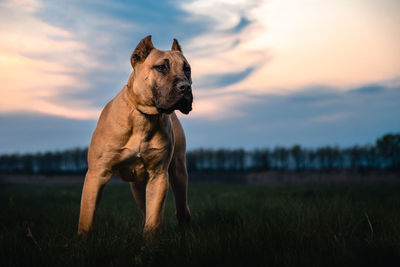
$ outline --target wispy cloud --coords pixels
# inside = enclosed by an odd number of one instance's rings
[[[195,112],[181,121],[185,129],[187,139],[188,149],[203,147],[242,147],[249,148],[282,145],[289,146],[297,143],[305,146],[336,145],[345,146],[373,142],[377,137],[389,132],[395,132],[400,130],[399,106],[400,96],[400,83],[399,86],[384,86],[382,90],[370,94],[356,93],[349,89],[345,91],[338,91],[333,88],[324,88],[320,91],[315,87],[307,88],[295,93],[297,100],[293,100],[293,95],[280,95],[276,94],[249,96],[242,93],[228,94],[215,94],[212,98],[218,100],[220,106],[203,107],[211,102],[201,100],[207,98],[201,97],[199,101],[194,102],[197,107]],[[0,114],[0,124],[3,128],[0,132],[0,153],[20,151],[33,151],[87,146],[97,120],[76,120],[25,112]],[[230,110],[234,110],[232,114],[226,114],[225,106]],[[237,99],[244,100],[237,103]]]
[[[361,1],[357,0],[349,4],[345,0],[319,3],[309,0],[299,2],[294,0],[246,1],[207,0],[181,1],[152,1],[128,3],[106,1],[86,2],[74,1],[42,2],[38,0],[10,0],[1,3],[0,33],[2,37],[0,48],[1,81],[5,81],[1,90],[0,111],[19,110],[30,110],[76,118],[95,118],[105,102],[112,98],[123,85],[130,74],[129,55],[140,38],[152,32],[157,46],[165,49],[169,48],[172,37],[180,38],[184,50],[192,65],[198,105],[202,110],[197,114],[206,114],[218,110],[221,117],[236,114],[239,107],[233,104],[221,107],[219,98],[214,95],[229,94],[230,103],[242,103],[243,95],[279,93],[292,93],[313,84],[318,84],[343,90],[363,84],[379,83],[397,76],[400,66],[399,37],[392,34],[399,19],[394,14],[399,5],[387,0],[384,5],[392,8],[385,11],[372,0]]]
[[[0,102],[0,111],[9,111],[28,110],[69,117],[82,118],[92,117],[93,110],[81,107],[79,111],[65,103],[56,105],[50,101],[51,97],[60,93],[67,87],[71,91],[85,90],[89,85],[84,79],[79,79],[77,74],[84,72],[87,65],[96,65],[96,60],[87,57],[88,48],[85,44],[75,40],[73,34],[67,30],[50,25],[35,17],[35,13],[42,5],[36,1],[6,1],[1,4],[0,32],[2,39],[0,46],[0,78],[2,82]]]
[[[344,0],[317,2],[311,0],[301,1],[288,0],[252,1],[222,1],[192,1],[189,5],[185,2],[180,6],[190,14],[189,18],[205,25],[210,25],[207,31],[191,39],[188,43],[189,53],[197,81],[198,89],[209,91],[201,95],[207,96],[208,106],[218,106],[218,100],[213,101],[212,95],[217,92],[228,94],[238,92],[249,95],[284,94],[291,94],[316,84],[324,85],[318,89],[331,88],[342,91],[365,84],[381,83],[398,76],[400,68],[400,35],[395,35],[395,28],[400,22],[399,17],[394,15],[393,9],[400,11],[400,6],[393,1],[386,0],[381,4],[387,7],[387,16],[374,0],[348,2]],[[224,110],[227,115],[239,107],[232,106]]]
[[[255,67],[248,67],[243,70],[242,70],[235,72],[219,74],[214,74],[206,75],[199,80],[196,84],[197,87],[202,89],[213,88],[222,88],[239,82],[243,80],[252,73],[255,69]]]
[[[192,67],[195,99],[193,112],[184,123],[189,123],[189,131],[196,129],[190,122],[194,121],[205,127],[217,126],[221,123],[232,128],[239,122],[246,128],[259,133],[281,129],[281,134],[294,127],[329,127],[333,125],[345,125],[352,120],[359,120],[366,127],[368,119],[362,120],[364,115],[389,126],[399,122],[388,114],[394,110],[393,102],[400,83],[400,36],[398,32],[400,4],[395,0],[314,1],[278,0],[258,1],[198,0],[186,1],[180,0],[160,1],[156,0],[128,2],[102,0],[94,2],[71,1],[7,0],[0,3],[0,114],[20,112],[57,116],[81,120],[96,119],[104,105],[117,94],[126,82],[132,69],[129,62],[130,54],[140,39],[149,34],[153,34],[153,42],[159,49],[169,49],[173,38],[178,38]],[[379,112],[369,113],[366,104],[369,100]],[[244,136],[247,131],[240,129]]]

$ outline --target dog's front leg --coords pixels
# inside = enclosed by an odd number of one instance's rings
[[[111,171],[94,171],[89,169],[86,175],[82,193],[80,215],[79,219],[78,234],[84,235],[89,232],[92,227],[95,213],[98,205],[101,199],[102,191],[106,183],[110,180],[111,176]]]
[[[162,222],[164,206],[164,204],[168,189],[168,171],[163,172],[153,173],[149,175],[149,179],[146,186],[146,205],[145,220],[144,235],[145,239],[150,239],[160,226]]]

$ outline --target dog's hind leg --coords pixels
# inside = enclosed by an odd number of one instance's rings
[[[173,131],[175,139],[174,152],[169,168],[169,179],[172,190],[174,195],[176,208],[176,216],[180,225],[185,225],[189,223],[191,217],[187,199],[188,175],[186,165],[186,142],[184,132],[182,127],[174,112],[171,116],[171,120],[173,124]]]
[[[130,185],[132,193],[135,199],[138,206],[141,210],[144,216],[145,216],[146,204],[146,182],[144,181],[142,182],[130,182]]]
[[[78,234],[82,234],[85,235],[92,227],[95,214],[96,210],[101,199],[102,190],[106,184],[110,179],[112,174],[111,171],[106,170],[102,171],[93,171],[89,169],[86,175],[82,193],[80,214],[78,230]]]
[[[188,205],[187,195],[188,179],[188,174],[186,169],[185,158],[183,154],[183,159],[179,159],[179,155],[174,155],[169,168],[169,179],[170,183],[173,193],[175,201],[176,211],[176,215],[179,225],[182,226],[186,225],[190,223],[190,217],[191,219],[190,211]]]

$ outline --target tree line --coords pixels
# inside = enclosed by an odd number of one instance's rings
[[[354,170],[365,169],[385,169],[400,170],[400,134],[386,134],[376,140],[375,144],[342,148],[335,146],[326,146],[313,149],[295,145],[289,148],[280,146],[272,149],[267,148],[250,150],[238,149],[197,149],[187,152],[187,166],[189,172],[208,171],[256,171],[279,170],[319,170],[350,169]],[[78,174],[85,173],[87,169],[87,148],[82,149],[78,148],[70,150],[30,154],[9,154],[0,156],[0,173],[43,174]]]

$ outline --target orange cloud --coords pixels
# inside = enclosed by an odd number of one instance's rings
[[[195,101],[193,116],[217,119],[232,116],[241,116],[240,103],[251,100],[242,96],[253,94],[286,94],[314,84],[322,84],[328,87],[349,88],[369,83],[391,80],[400,74],[400,36],[397,32],[400,21],[398,14],[400,4],[389,0],[319,1],[273,0],[256,2],[243,0],[227,1],[196,0],[189,3],[181,3],[180,8],[189,13],[186,20],[196,20],[200,23],[213,23],[213,28],[185,42],[184,51],[191,63],[194,75]],[[84,100],[66,100],[61,103],[53,101],[54,97],[66,92],[75,93],[91,89],[91,82],[82,78],[88,70],[109,67],[90,53],[86,43],[76,40],[73,32],[49,24],[37,18],[34,13],[42,6],[38,0],[15,0],[0,3],[0,34],[2,38],[0,45],[0,112],[27,110],[80,119],[97,118],[101,108],[93,108]],[[209,77],[238,72],[250,68],[255,70],[238,82],[224,86],[216,85],[209,88],[196,88],[196,81]],[[244,17],[250,22],[241,29],[237,29]],[[101,39],[107,44],[111,41],[105,36]],[[104,26],[113,21],[102,21]],[[118,26],[125,27],[119,21]]]
[[[56,95],[64,90],[85,90],[89,87],[88,83],[78,78],[78,74],[84,71],[80,66],[90,67],[90,62],[96,66],[96,61],[88,59],[85,55],[86,45],[73,40],[73,34],[65,30],[50,25],[34,17],[33,12],[40,7],[40,3],[36,1],[7,1],[2,4],[0,34],[2,38],[0,45],[0,80],[2,84],[0,88],[0,112],[19,111],[19,110],[34,111],[50,114],[82,119],[98,117],[98,110],[79,108],[72,103],[56,104],[51,101],[51,97]]]
[[[384,0],[381,5],[387,6],[385,10],[379,11],[378,1],[372,0],[357,0],[350,2],[343,0],[318,2],[310,0],[302,1],[288,0],[284,1],[278,0],[265,1],[257,5],[250,5],[243,1],[193,1],[185,10],[199,16],[207,17],[216,24],[216,30],[198,36],[190,42],[192,64],[198,76],[233,71],[255,63],[261,67],[242,82],[230,87],[231,91],[244,91],[258,93],[278,93],[285,89],[299,89],[309,85],[318,84],[348,88],[362,84],[388,80],[400,74],[400,35],[398,29],[400,18],[396,14],[400,9],[400,5],[392,1]],[[235,26],[243,13],[253,23],[239,34],[223,32]],[[229,48],[212,53],[213,46],[225,47],[239,40],[239,45]],[[197,56],[198,50],[206,52]]]

